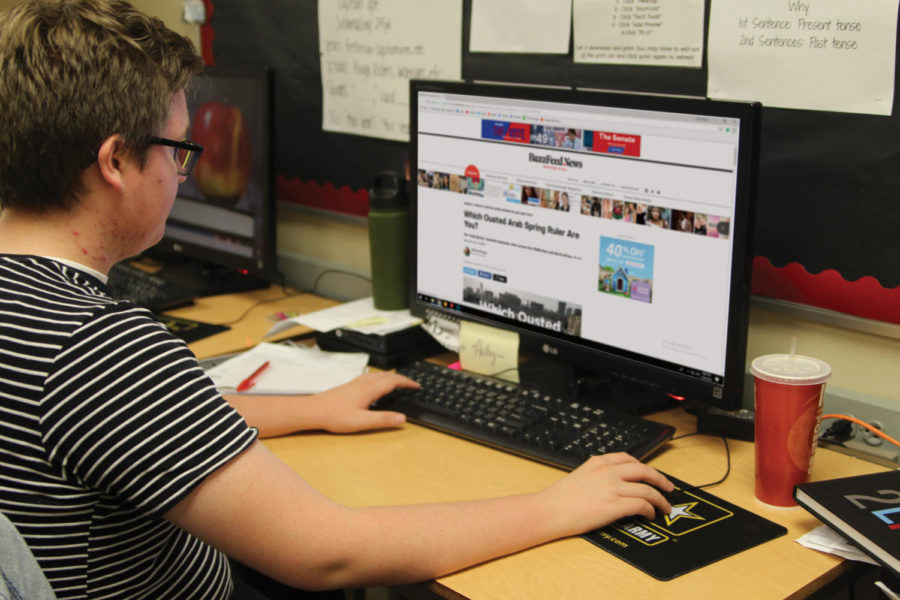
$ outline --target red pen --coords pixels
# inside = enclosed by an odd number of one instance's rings
[[[255,381],[269,366],[271,362],[266,361],[244,380],[240,382],[235,391],[242,392],[247,391],[255,385]]]

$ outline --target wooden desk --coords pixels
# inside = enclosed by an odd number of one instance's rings
[[[801,547],[794,540],[821,524],[803,509],[770,509],[754,501],[754,456],[752,443],[729,440],[733,469],[725,482],[707,491],[787,527],[789,534],[668,582],[660,582],[579,537],[560,540],[438,579],[429,589],[453,597],[452,592],[471,599],[628,598],[801,598],[817,591],[851,569],[854,563]],[[263,441],[267,447],[321,491],[341,503],[354,506],[465,500],[538,490],[564,475],[562,471],[409,423],[401,429],[350,435],[307,433]],[[648,462],[663,471],[695,485],[717,480],[725,473],[726,461],[722,438],[703,435],[671,442]],[[306,295],[255,306],[231,331],[191,345],[200,353],[218,354],[254,345],[271,325],[265,317],[278,310],[312,311],[335,303]],[[279,289],[198,301],[197,305],[177,311],[177,316],[215,322],[234,320],[255,301],[283,296]],[[884,468],[821,447],[816,453],[813,479],[824,479],[878,471]],[[695,418],[678,408],[651,417],[676,426],[678,435],[696,430]],[[288,334],[308,332],[302,327]]]
[[[196,341],[189,346],[199,359],[247,350],[262,341],[274,341],[312,334],[313,330],[300,325],[272,337],[263,337],[278,320],[273,317],[277,312],[303,314],[334,306],[340,302],[309,294],[274,286],[267,289],[208,297],[198,298],[193,305],[169,311],[165,314],[182,318],[216,324],[229,325],[230,330]]]
[[[853,564],[800,546],[793,540],[822,524],[803,509],[772,510],[754,501],[754,460],[752,443],[729,440],[733,467],[727,481],[707,491],[787,527],[789,534],[668,582],[660,582],[579,537],[560,540],[444,577],[430,587],[440,595],[449,590],[470,599],[629,598],[720,598],[758,600],[762,598],[801,598],[813,593],[846,572]],[[400,430],[341,436],[310,433],[263,441],[267,447],[320,490],[337,501],[355,506],[464,500],[539,490],[562,476],[562,471],[409,423]],[[720,479],[727,467],[722,439],[704,435],[675,440],[648,462],[654,466],[689,483],[700,484]],[[822,479],[879,471],[883,468],[833,451],[818,449],[813,478]],[[679,434],[695,431],[694,418],[678,408],[653,417],[676,426]]]

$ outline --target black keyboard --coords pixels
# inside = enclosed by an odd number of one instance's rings
[[[107,286],[112,297],[119,299],[124,299],[155,312],[159,312],[192,303],[197,294],[194,290],[174,284],[159,276],[124,262],[119,262],[114,265],[110,271]]]
[[[672,427],[582,401],[575,401],[497,379],[464,372],[425,362],[415,362],[396,371],[422,384],[420,390],[398,389],[379,400],[373,408],[403,412],[411,421],[496,448],[565,469],[574,469],[592,455],[613,452],[626,452],[639,459],[645,458],[671,438],[675,431]]]

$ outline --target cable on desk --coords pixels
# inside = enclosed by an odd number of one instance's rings
[[[279,272],[277,275],[280,281],[278,284],[284,295],[279,297],[261,300],[252,304],[237,318],[227,322],[219,323],[219,325],[229,326],[241,321],[248,313],[258,306],[268,303],[280,301],[292,297],[308,294],[314,294],[319,282],[324,275],[332,273],[339,273],[358,277],[366,281],[371,282],[370,278],[352,272],[335,269],[328,269],[321,272],[314,281],[312,288],[308,290],[299,290],[295,292],[288,292],[285,283],[285,279],[283,274]]]
[[[873,434],[882,438],[900,448],[900,442],[877,428],[864,421],[848,415],[838,414],[826,414],[821,416],[821,420],[830,419],[840,419],[854,423],[864,428]]]
[[[258,306],[264,304],[283,300],[290,297],[303,295],[307,292],[300,292],[290,293],[284,288],[282,288],[284,295],[279,297],[260,300],[251,304],[238,318],[218,324],[221,325],[230,326],[241,321],[249,312]]]
[[[726,458],[726,470],[724,475],[718,480],[705,484],[692,486],[696,488],[703,488],[715,486],[725,481],[730,474],[731,466],[730,453],[730,449],[726,435],[721,436],[724,445]],[[669,441],[674,441],[685,438],[703,434],[704,435],[708,435],[704,432],[693,432],[674,437]]]
[[[315,293],[320,281],[325,275],[334,274],[342,274],[358,278],[370,283],[372,282],[371,278],[354,272],[337,269],[325,269],[316,278],[313,283],[313,286],[304,293]]]

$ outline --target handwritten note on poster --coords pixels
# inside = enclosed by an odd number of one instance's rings
[[[691,67],[702,66],[704,7],[703,0],[574,0],[574,62]]]
[[[898,0],[867,0],[861,3],[842,0],[714,0],[711,5],[708,56],[709,72],[708,93],[710,97],[761,101],[765,105],[776,107],[890,115],[892,110]]]
[[[457,79],[461,77],[462,0],[418,0],[413,4],[403,0],[319,0],[318,9],[320,54],[323,95],[323,130],[405,141],[409,134],[409,102],[408,81],[413,78],[438,79]]]

